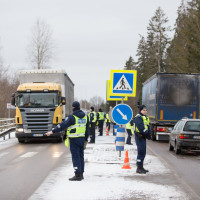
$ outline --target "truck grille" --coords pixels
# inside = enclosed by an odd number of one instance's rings
[[[52,116],[47,112],[43,113],[25,113],[24,118],[24,128],[31,130],[31,133],[43,133],[48,132],[49,128],[49,126],[52,126]]]

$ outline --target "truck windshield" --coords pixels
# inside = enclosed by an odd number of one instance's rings
[[[19,93],[18,95],[17,102],[17,106],[20,107],[54,107],[58,106],[58,93],[41,93],[37,92],[39,93]]]

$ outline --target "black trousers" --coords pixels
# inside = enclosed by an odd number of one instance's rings
[[[98,123],[99,131],[100,135],[103,135],[103,128],[104,120],[99,120],[99,125]]]
[[[127,139],[126,144],[131,144],[131,138],[132,134],[131,129],[126,129],[126,130],[128,134],[128,135]]]
[[[95,130],[96,122],[92,122],[90,125],[90,142],[95,142]]]

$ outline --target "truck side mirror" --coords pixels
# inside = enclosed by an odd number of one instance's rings
[[[62,105],[65,105],[66,103],[66,98],[65,97],[61,97],[61,101]]]
[[[12,93],[11,98],[11,105],[15,106],[15,93]]]

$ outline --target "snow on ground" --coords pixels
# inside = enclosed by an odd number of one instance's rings
[[[170,170],[165,167],[158,158],[153,155],[147,155],[145,161],[144,167],[151,172],[145,175],[136,174],[136,146],[125,145],[125,150],[128,150],[129,154],[129,159],[132,169],[120,169],[123,165],[125,151],[121,153],[123,157],[119,158],[119,152],[115,152],[114,137],[112,136],[105,136],[96,138],[96,144],[88,144],[87,148],[85,151],[85,167],[84,180],[79,182],[71,182],[67,179],[73,176],[73,169],[70,156],[65,156],[66,162],[71,164],[65,164],[51,172],[50,174],[43,183],[36,191],[29,200],[64,200],[69,199],[84,200],[115,199],[139,199],[158,200],[179,199],[184,200],[189,198],[178,186],[173,183],[170,184],[169,177],[172,176]]]
[[[6,139],[4,141],[3,137],[1,138],[0,139],[0,150],[10,147],[14,145],[18,144],[18,141],[16,137],[15,136],[15,132],[11,132],[10,135],[10,137],[12,138],[8,139],[8,135],[6,135]]]

